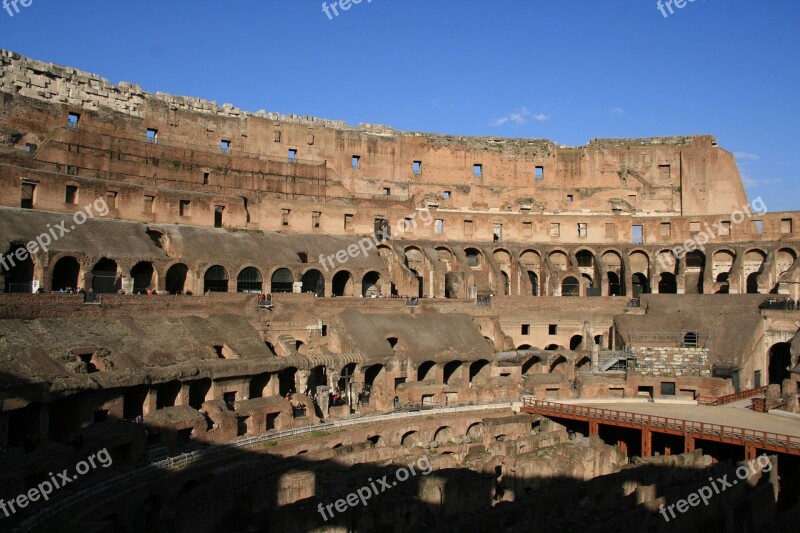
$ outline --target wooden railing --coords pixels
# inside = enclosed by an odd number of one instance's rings
[[[706,396],[698,398],[698,405],[715,406],[723,405],[765,394],[768,386],[758,387],[759,388],[750,389],[727,395],[715,398]]]
[[[624,412],[615,410],[569,404],[563,404],[523,397],[523,410],[530,413],[545,415],[554,415],[559,417],[647,430],[663,433],[687,436],[695,438],[752,447],[763,450],[800,455],[800,437],[731,426],[637,413]]]

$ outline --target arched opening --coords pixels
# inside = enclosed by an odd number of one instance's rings
[[[508,296],[511,294],[511,284],[509,276],[507,272],[500,270],[501,278],[503,295]]]
[[[647,276],[642,273],[636,272],[632,277],[632,285],[633,295],[636,299],[642,294],[646,294],[650,292],[649,282]]]
[[[342,270],[334,275],[332,282],[332,295],[341,297],[346,296],[350,297],[354,295],[354,285],[351,274],[347,270]]]
[[[131,276],[133,279],[133,290],[134,294],[144,293],[151,289],[157,288],[154,285],[154,269],[152,263],[148,262],[140,262],[135,265],[131,271]]]
[[[469,438],[473,441],[478,441],[482,440],[484,433],[484,424],[481,422],[477,422],[470,425],[467,430],[466,435]]]
[[[249,398],[251,399],[264,397],[266,393],[266,388],[270,381],[270,373],[263,373],[252,377],[249,384]]]
[[[370,390],[376,385],[376,383],[383,375],[384,366],[379,364],[371,366],[367,368],[364,374],[364,378],[365,384]]]
[[[472,248],[465,249],[465,253],[467,261],[467,266],[471,268],[479,268],[483,265],[481,259],[482,255],[478,249]]]
[[[685,284],[685,292],[688,294],[703,294],[705,263],[705,255],[697,250],[688,253],[686,257]]]
[[[547,351],[555,351],[559,349],[558,345],[554,344],[550,344],[545,347],[546,352]]]
[[[417,381],[423,381],[435,379],[434,376],[434,369],[436,365],[433,361],[426,361],[421,364],[418,368],[417,373]]]
[[[369,442],[371,447],[381,447],[385,446],[384,440],[383,440],[382,436],[379,435],[375,435],[367,438],[367,442]]]
[[[583,343],[583,336],[581,335],[575,335],[571,337],[570,344],[570,350],[571,350],[575,351],[580,349]]]
[[[350,386],[353,381],[354,374],[356,369],[356,363],[349,363],[343,367],[340,373],[339,378],[337,381],[337,387],[340,392],[344,393],[349,399],[353,392]]]
[[[577,362],[576,367],[576,371],[587,371],[591,370],[591,359],[587,356],[583,357]]]
[[[179,263],[171,266],[166,273],[166,282],[165,286],[166,290],[169,294],[183,294],[187,289],[186,285],[189,269],[185,264]]]
[[[661,294],[677,294],[677,283],[675,275],[670,272],[661,272],[660,277],[658,288],[658,292]]]
[[[462,361],[451,361],[445,364],[443,373],[444,379],[444,383],[450,385],[452,380],[461,379]]]
[[[538,374],[542,374],[542,367],[543,367],[541,358],[537,356],[533,356],[524,363],[521,370],[523,375]]]
[[[206,401],[212,385],[211,379],[208,378],[204,378],[191,383],[189,387],[189,405],[193,408],[199,410]]]
[[[463,274],[460,272],[449,272],[445,274],[445,298],[450,299],[455,299],[459,297],[463,283]]]
[[[182,387],[181,382],[177,380],[174,380],[158,386],[156,396],[156,409],[162,409],[175,406],[177,399]]]
[[[298,369],[294,367],[288,367],[288,368],[281,370],[278,375],[279,379],[279,393],[281,397],[286,397],[290,393],[295,393],[295,377]]]
[[[426,273],[430,271],[430,262],[424,253],[419,248],[407,248],[404,252],[404,263],[409,272],[414,276],[414,281],[410,284],[409,289],[412,293],[407,296],[416,296],[420,298],[424,297],[425,290],[424,283]]]
[[[315,269],[311,269],[304,273],[302,279],[302,293],[311,293],[318,297],[323,297],[325,289],[325,281],[321,272]]]
[[[608,294],[611,296],[621,296],[625,294],[625,287],[623,281],[625,278],[622,258],[619,253],[612,251],[608,251],[602,255],[601,260],[607,273],[608,287]]]
[[[293,293],[294,277],[290,270],[285,268],[280,268],[273,273],[271,280],[271,293]]]
[[[609,296],[618,296],[622,294],[620,279],[618,274],[614,272],[607,272],[607,276],[609,287]]]
[[[116,262],[107,258],[103,258],[95,265],[92,271],[93,278],[92,281],[92,291],[95,293],[117,293],[121,288],[121,281],[118,275],[118,268]]]
[[[420,436],[417,431],[409,431],[404,434],[401,439],[401,445],[407,448],[411,448],[416,447],[421,445],[422,441]]]
[[[4,259],[3,268],[5,271],[5,292],[10,293],[33,293],[34,262],[23,244],[13,244],[10,248]],[[25,261],[20,261],[16,253],[25,254]],[[72,286],[73,290],[78,287]]]
[[[559,355],[553,362],[550,367],[550,373],[552,374],[556,373],[563,374],[566,369],[567,361],[565,357]]]
[[[759,289],[758,285],[759,275],[761,275],[757,272],[753,272],[747,276],[746,285],[746,292],[749,294],[755,294],[759,293]]]
[[[225,267],[218,265],[214,265],[207,270],[204,276],[204,292],[228,292],[228,287],[229,277]]]
[[[769,365],[768,374],[769,384],[775,384],[782,385],[783,381],[790,377],[791,353],[790,349],[791,345],[787,342],[779,343],[772,346],[769,351]]]
[[[531,287],[531,291],[533,296],[539,296],[539,281],[538,276],[535,272],[527,271],[528,276]]]
[[[566,271],[569,265],[569,259],[567,254],[561,251],[553,251],[547,256],[552,266],[554,271]]]
[[[580,285],[577,279],[573,276],[569,276],[562,281],[561,295],[565,297],[574,297],[579,296],[580,292]]]
[[[372,271],[365,274],[362,280],[362,296],[365,298],[375,298],[380,296],[380,282],[381,278],[379,273]]]
[[[58,260],[54,266],[51,289],[55,291],[65,290],[69,288],[77,289],[79,280],[80,270],[80,264],[76,258],[68,256]]]
[[[237,275],[237,292],[242,293],[252,293],[259,294],[263,292],[263,279],[260,271],[254,267],[246,267]]]
[[[446,444],[452,441],[453,437],[454,437],[452,429],[446,426],[440,428],[435,432],[433,441],[442,444]]]
[[[472,383],[476,381],[483,381],[487,380],[490,376],[490,371],[491,369],[489,360],[479,360],[474,362],[470,365],[469,372],[469,382]]]

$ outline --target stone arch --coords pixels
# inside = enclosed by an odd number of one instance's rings
[[[608,283],[608,296],[621,296],[625,294],[625,285],[623,281],[625,279],[624,266],[621,254],[615,251],[605,251],[601,257],[601,261],[606,271],[606,275]]]
[[[469,367],[469,382],[472,383],[476,380],[483,381],[489,378],[491,374],[491,370],[490,361],[484,359],[480,359],[471,363]]]
[[[113,260],[106,258],[101,258],[95,265],[92,270],[92,291],[95,293],[117,293],[121,288],[121,280],[119,274],[119,269],[117,263]]]
[[[380,296],[381,292],[381,277],[379,273],[375,271],[370,271],[365,274],[362,279],[362,297],[367,298]]]
[[[214,265],[209,267],[204,274],[204,293],[211,292],[227,292],[228,290],[229,276],[227,271],[222,265]]]
[[[78,289],[79,285],[81,269],[80,262],[74,256],[63,256],[54,264],[51,285],[51,290],[58,291],[69,287]]]
[[[423,381],[430,380],[434,379],[434,374],[436,363],[432,361],[425,361],[418,366],[417,371],[417,381]]]
[[[541,357],[537,356],[532,356],[523,364],[521,370],[523,375],[538,374],[543,373],[543,363]]]
[[[566,370],[566,367],[568,362],[566,358],[562,355],[557,355],[552,361],[549,367],[549,374],[559,373],[564,374]]]
[[[467,266],[470,268],[480,269],[483,268],[483,255],[481,251],[473,247],[469,247],[464,250],[467,261]]]
[[[580,296],[581,291],[580,288],[580,283],[576,277],[572,276],[567,276],[562,280],[561,285],[561,297],[571,297]]]
[[[134,266],[131,270],[130,273],[133,283],[133,293],[135,294],[145,292],[151,289],[157,289],[157,282],[156,273],[152,263],[145,261],[141,261]]]
[[[318,297],[323,297],[325,294],[325,279],[322,273],[318,269],[310,268],[303,274],[301,279],[302,283],[302,293],[311,293]]]
[[[253,266],[249,266],[242,269],[237,275],[237,292],[242,293],[254,293],[259,294],[263,292],[263,278],[260,270]]]
[[[768,383],[782,385],[783,381],[791,376],[789,369],[791,365],[791,344],[787,342],[775,343],[769,350],[768,355]]]
[[[576,371],[587,371],[591,370],[592,365],[591,358],[587,356],[583,356],[576,362],[575,367]]]
[[[411,448],[421,446],[422,442],[419,432],[415,430],[412,430],[405,433],[401,438],[401,445],[407,448]]]
[[[454,433],[451,427],[447,426],[444,426],[437,429],[434,434],[433,441],[439,444],[446,444],[451,442],[454,437]]]
[[[444,264],[445,272],[450,273],[458,270],[458,262],[456,257],[452,250],[443,246],[439,246],[435,248],[440,263]]]
[[[474,441],[478,441],[483,439],[485,428],[484,424],[481,422],[475,422],[468,427],[465,436],[469,438]]]
[[[650,292],[650,281],[649,277],[650,265],[650,258],[645,252],[637,250],[631,253],[629,256],[630,267],[632,272],[631,278],[632,292],[633,297],[638,298],[641,294]]]
[[[344,297],[350,297],[354,296],[354,290],[355,290],[353,278],[350,272],[346,270],[341,270],[335,274],[332,279],[332,292],[333,296]]]
[[[461,379],[462,375],[463,366],[463,362],[458,360],[448,362],[444,365],[443,374],[443,380],[444,384],[451,385],[451,380]]]
[[[583,335],[573,335],[570,340],[570,350],[576,351],[582,348],[583,340],[584,340]]]
[[[271,277],[270,290],[271,293],[292,293],[294,289],[294,274],[287,268],[279,268],[274,271]]]
[[[551,252],[548,256],[549,261],[555,271],[561,272],[565,272],[569,267],[569,257],[564,251],[556,250]]]
[[[693,250],[686,255],[685,260],[685,294],[704,294],[704,287],[706,258],[704,253],[698,250]]]
[[[525,250],[520,256],[520,262],[527,272],[528,280],[531,285],[531,294],[534,296],[540,296],[541,294],[540,286],[541,270],[541,256],[536,252],[532,250]]]
[[[718,288],[717,292],[722,293],[728,293],[730,288],[729,279],[732,268],[736,258],[736,254],[732,251],[722,249],[713,253],[712,258],[712,274],[714,281],[721,284]]]
[[[188,266],[182,263],[175,263],[167,269],[165,279],[165,289],[170,294],[181,294],[187,291],[191,285],[187,283],[190,272]]]
[[[751,294],[759,293],[759,278],[763,272],[767,257],[767,255],[764,251],[757,249],[753,249],[746,252],[743,257],[743,272],[746,284],[745,292]]]

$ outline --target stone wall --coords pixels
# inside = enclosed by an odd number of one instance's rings
[[[646,376],[671,377],[686,377],[690,376],[711,377],[711,369],[708,359],[708,348],[674,348],[668,347],[652,348],[638,348],[634,347],[633,352],[636,357],[636,366],[635,373]]]

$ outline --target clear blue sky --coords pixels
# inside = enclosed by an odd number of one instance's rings
[[[255,111],[260,109],[358,122],[389,124],[397,129],[472,135],[548,138],[566,145],[581,145],[596,137],[625,137],[704,133],[716,134],[722,147],[736,153],[751,198],[761,195],[771,211],[800,209],[800,0],[695,0],[665,19],[654,0],[437,0],[365,0],[329,20],[318,0],[188,1],[35,0],[12,17],[0,9],[0,47],[37,59],[67,65],[100,74],[114,82],[122,80],[140,84],[146,90],[201,97]]]

